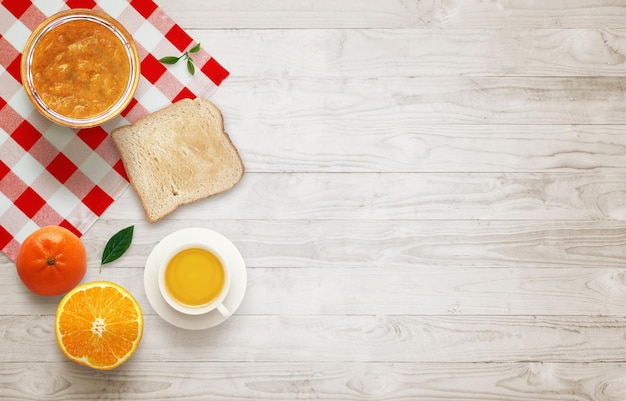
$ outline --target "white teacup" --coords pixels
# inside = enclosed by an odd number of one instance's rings
[[[198,315],[207,313],[216,309],[225,317],[229,317],[232,313],[222,304],[230,288],[231,276],[228,266],[218,251],[205,244],[193,243],[179,246],[171,250],[163,259],[159,267],[158,278],[159,289],[164,299],[171,307],[180,312],[189,315]]]

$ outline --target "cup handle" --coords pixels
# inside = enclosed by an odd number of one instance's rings
[[[217,307],[218,311],[225,317],[230,317],[232,314],[223,304],[219,304]]]

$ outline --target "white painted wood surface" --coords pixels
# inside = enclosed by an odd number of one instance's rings
[[[234,190],[180,209],[163,222],[148,225],[130,188],[83,238],[90,256],[86,280],[107,279],[121,283],[136,295],[146,315],[144,339],[134,358],[113,372],[94,372],[65,360],[55,345],[52,320],[58,299],[33,297],[19,282],[12,263],[0,256],[0,400],[77,400],[100,399],[157,400],[487,400],[622,401],[626,399],[626,88],[626,2],[619,0],[420,0],[269,0],[252,2],[239,0],[157,0],[160,5],[229,69],[232,75],[211,99],[223,110],[226,126],[247,167],[246,176]],[[238,312],[222,326],[199,332],[176,329],[158,317],[147,302],[142,281],[144,260],[161,238],[178,229],[197,226],[218,230],[238,246],[248,266],[248,292]],[[127,254],[98,273],[99,254],[110,235],[132,223],[136,226],[135,241]]]

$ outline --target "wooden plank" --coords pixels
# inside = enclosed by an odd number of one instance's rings
[[[349,315],[339,316],[318,314],[301,316],[289,315],[235,315],[223,324],[202,333],[175,328],[155,315],[147,315],[143,338],[135,357],[137,361],[157,363],[172,361],[227,361],[231,362],[254,361],[275,362],[280,361],[337,362],[519,362],[626,362],[626,345],[623,340],[623,334],[626,329],[626,317],[558,316],[379,316]],[[28,362],[61,362],[65,359],[56,346],[53,315],[13,316],[0,315],[0,330],[3,340],[0,344],[3,363]]]
[[[181,0],[174,2],[158,0],[157,4],[183,27],[189,29],[203,29],[298,28],[325,28],[336,27],[347,28],[364,27],[368,28],[381,27],[408,27],[414,25],[415,12],[416,8],[412,1],[404,0],[392,0],[380,1],[376,0],[344,1],[340,3],[330,0],[316,0],[304,2],[265,0],[251,7],[249,2],[239,0],[233,1],[228,0],[224,1],[214,0],[199,6],[197,0]]]
[[[387,268],[382,261],[380,269],[251,269],[246,299],[238,313],[243,314],[259,314],[272,312],[282,314],[341,315],[359,314],[474,315],[557,315],[562,316],[597,315],[621,317],[626,306],[624,280],[624,269],[556,269],[552,268],[506,269],[486,269],[452,266],[446,269],[424,268],[401,269]]]
[[[626,225],[623,221],[503,220],[344,220],[243,220],[213,219],[200,221],[197,225],[221,232],[235,244],[250,268],[373,269],[459,269],[463,268],[508,269],[551,268],[556,269],[624,268],[626,264]],[[101,274],[117,268],[142,268],[151,250],[164,237],[172,232],[189,227],[187,220],[170,220],[165,224],[150,225],[145,220],[100,220],[82,239],[94,255],[101,253],[108,238],[129,224],[135,225],[135,237],[131,247],[120,260],[104,267]],[[90,269],[98,272],[99,260],[95,257],[89,260]],[[0,269],[9,269],[10,265],[0,265]]]
[[[263,130],[263,126],[289,126],[295,136],[304,127],[326,133],[336,133],[339,125],[342,133],[345,127],[357,128],[368,125],[370,129],[387,130],[389,126],[405,125],[500,124],[540,125],[547,124],[626,124],[626,89],[622,78],[614,77],[438,77],[347,79],[284,77],[268,78],[241,78],[234,76],[228,80],[228,89],[219,91],[210,98],[223,110],[226,121],[239,121],[246,124],[247,130]]]
[[[344,0],[339,3],[329,0],[317,0],[302,2],[295,2],[287,0],[266,0],[251,7],[245,0],[225,1],[213,0],[199,6],[197,0],[181,0],[174,2],[157,0],[158,4],[185,28],[231,29],[318,28],[410,28],[418,27],[439,28],[500,28],[504,29],[527,28],[622,28],[626,10],[626,5],[621,0],[608,0],[600,2],[596,0],[547,1],[539,0],[488,1],[474,0],[452,1],[428,1],[390,0],[386,1],[366,0]]]
[[[133,359],[112,372],[92,372],[69,362],[57,364],[43,363],[8,363],[0,366],[0,398],[16,401],[32,400],[33,393],[46,400],[84,400],[89,392],[97,390],[98,399],[123,399],[146,400],[175,399],[196,400],[219,399],[256,400],[288,400],[301,399],[332,400],[364,400],[381,399],[403,401],[423,400],[428,401],[456,400],[461,401],[513,401],[522,400],[535,401],[596,400],[619,401],[626,388],[623,379],[626,367],[623,363],[586,364],[564,363],[474,363],[470,364],[395,362],[369,363],[341,362],[336,363],[284,362],[206,362],[198,363],[183,361],[163,363],[146,363]],[[106,385],[93,385],[105,381]]]
[[[193,207],[181,207],[160,224],[168,224],[172,220],[196,220],[234,219],[317,220],[324,219],[359,220],[363,219],[378,220],[398,219],[415,220],[435,219],[454,220],[480,219],[486,220],[575,220],[626,219],[626,197],[622,196],[626,182],[626,175],[614,173],[590,173],[583,174],[572,173],[538,174],[463,173],[419,174],[405,174],[349,173],[321,174],[291,173],[281,174],[247,173],[239,184],[229,191],[195,203]],[[137,219],[143,212],[133,191],[127,190],[109,211],[107,217],[114,219]]]
[[[526,0],[498,1],[465,0],[456,2],[438,1],[419,2],[417,9],[417,20],[419,26],[447,28],[469,27],[478,29],[498,27],[503,29],[520,28],[529,29],[551,27],[565,28],[592,27],[603,28],[610,27],[619,28],[623,27],[623,18],[626,14],[625,4],[619,0],[611,0],[599,2],[594,0],[551,1],[547,2],[542,0]]]
[[[352,268],[435,269],[462,268],[506,269],[551,268],[558,269],[623,268],[625,264],[626,250],[623,246],[626,238],[626,225],[623,221],[499,220],[374,220],[282,220],[272,221],[252,219],[248,220],[213,219],[199,222],[198,226],[218,231],[230,239],[241,252],[249,268],[304,268],[333,269]],[[190,227],[188,220],[169,220],[163,224],[150,225],[144,220],[128,220],[124,218],[117,220],[98,221],[82,240],[93,255],[101,254],[106,242],[114,233],[130,224],[135,225],[135,236],[132,245],[122,258],[106,266],[99,273],[99,258],[93,256],[87,261],[94,278],[116,268],[142,268],[150,252],[162,238],[174,231]],[[9,271],[15,267],[7,261],[0,268]]]
[[[452,29],[334,29],[290,30],[286,29],[202,30],[193,32],[194,38],[203,44],[225,66],[232,66],[233,77],[312,77],[345,78],[452,76],[552,76],[560,77],[583,76],[624,76],[626,30],[618,29],[600,29]]]
[[[227,128],[245,162],[247,172],[434,172],[541,172],[586,171],[600,169],[626,169],[626,158],[622,156],[626,145],[626,137],[623,125],[445,125],[421,124],[417,121],[387,121],[385,127],[356,120],[345,120],[339,117],[296,129],[288,124],[278,125],[258,119],[255,127],[242,115],[230,115],[226,122]]]
[[[382,260],[380,268],[249,268],[246,295],[235,315],[369,315],[452,315],[457,316],[490,315],[513,316],[519,315],[572,316],[588,315],[622,317],[626,305],[624,280],[626,273],[624,268],[479,268],[451,266],[446,268],[425,267],[416,262],[413,268],[396,268],[386,266]],[[13,271],[1,270],[0,279],[8,288],[0,294],[0,302],[6,306],[5,315],[51,315],[55,313],[59,297],[37,299],[21,284]],[[146,316],[155,314],[147,299],[143,284],[143,268],[128,268],[110,267],[99,275],[92,269],[83,281],[108,280],[121,284],[136,297]]]

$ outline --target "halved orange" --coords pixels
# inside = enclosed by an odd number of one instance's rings
[[[67,358],[80,364],[99,370],[109,370],[117,367],[129,359],[135,352],[141,340],[143,332],[143,316],[140,306],[132,295],[125,289],[119,285],[111,282],[100,281],[79,285],[66,294],[57,307],[55,326],[56,339],[60,349]]]

